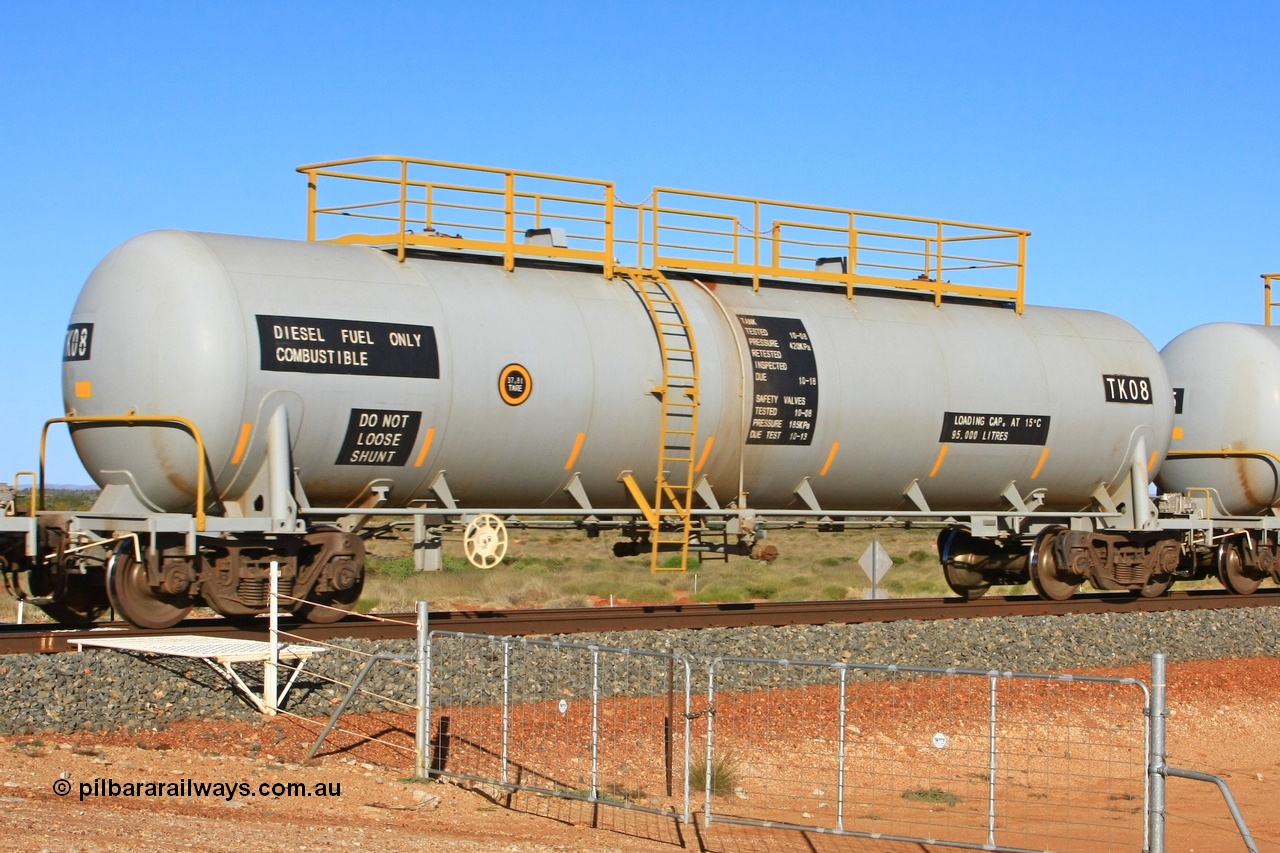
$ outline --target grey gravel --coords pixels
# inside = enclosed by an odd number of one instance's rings
[[[581,634],[555,638],[576,644],[675,652],[687,656],[693,666],[693,691],[705,690],[709,661],[718,656],[778,658],[1040,672],[1147,663],[1154,651],[1163,651],[1174,661],[1280,656],[1280,614],[1269,607],[1231,610],[951,620],[747,629],[723,629]],[[200,660],[144,656],[105,649],[55,655],[16,655],[0,658],[0,734],[90,731],[121,728],[158,729],[178,720],[257,720],[261,717],[215,673]],[[449,646],[438,644],[434,662],[438,702],[487,681],[486,696],[498,696],[501,647],[481,642]],[[364,658],[331,652],[309,663],[286,707],[294,713],[311,716],[330,714],[346,688],[325,679],[351,683]],[[355,710],[399,710],[414,697],[414,671],[409,667],[380,662],[364,685],[374,694],[361,697]],[[361,651],[412,654],[413,641],[346,641],[341,645]],[[526,676],[513,688],[522,699],[547,696],[546,679]],[[636,666],[638,683],[608,685],[609,693],[652,690],[654,677]],[[261,666],[239,665],[251,687],[260,684]],[[804,683],[808,675],[793,667],[789,683]]]

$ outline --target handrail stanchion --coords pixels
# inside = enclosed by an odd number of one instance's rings
[[[935,305],[940,306],[942,302],[944,270],[944,256],[943,252],[944,236],[944,226],[940,221],[937,225],[936,262],[935,277],[936,275],[935,296]]]
[[[401,160],[399,211],[399,238],[397,252],[398,261],[404,262],[406,255],[406,231],[408,164],[407,160]]]
[[[308,203],[307,232],[307,240],[313,242],[317,240],[316,221],[317,191],[318,174],[314,171],[306,171],[308,191],[307,193]]]
[[[507,172],[505,178],[505,241],[504,268],[508,271],[513,271],[515,266],[514,253],[515,194],[514,192],[515,176],[514,172]]]
[[[754,251],[753,256],[753,290],[758,292],[760,284],[760,241],[761,233],[760,210],[760,202],[756,200],[753,204],[753,227],[752,225]]]
[[[614,274],[613,270],[614,264],[614,240],[615,200],[613,183],[608,183],[605,188],[604,217],[604,243],[603,274],[605,279],[612,279]]]
[[[1272,309],[1276,303],[1272,299],[1272,286],[1273,282],[1280,279],[1280,273],[1271,273],[1261,275],[1264,282],[1264,324],[1268,326],[1272,325]]]
[[[1018,255],[1016,279],[1016,296],[1015,309],[1017,314],[1023,314],[1025,306],[1025,280],[1026,258],[1026,233],[1018,234]]]
[[[847,299],[852,300],[854,293],[854,283],[857,272],[857,259],[858,243],[856,227],[856,213],[849,212],[847,269],[845,271],[847,275]]]

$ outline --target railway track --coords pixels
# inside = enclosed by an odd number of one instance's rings
[[[1131,595],[1082,595],[1063,602],[1046,601],[1036,596],[992,596],[968,602],[955,598],[909,598],[905,599],[640,605],[586,608],[437,611],[430,614],[432,628],[507,636],[631,630],[696,629],[719,627],[759,627],[812,624],[878,622],[944,619],[1265,607],[1280,604],[1280,589],[1266,589],[1247,596],[1216,590],[1177,591],[1158,598],[1136,598]],[[100,623],[91,628],[69,628],[40,623],[0,626],[0,654],[65,652],[74,641],[93,637],[192,634],[213,637],[267,638],[268,628],[265,617],[246,622],[211,618],[185,620],[172,628],[161,630],[138,629],[123,622]],[[332,624],[314,624],[291,619],[281,620],[281,629],[310,639],[354,638],[401,639],[414,636],[414,613],[381,614],[378,621],[353,616]]]

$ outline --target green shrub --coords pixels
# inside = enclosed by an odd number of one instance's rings
[[[670,590],[656,583],[639,583],[622,587],[618,595],[629,601],[639,603],[667,603],[673,600],[673,596]]]
[[[411,577],[416,573],[412,557],[404,557],[386,558],[373,555],[368,555],[365,563],[366,571],[388,577],[401,579]]]
[[[841,585],[834,584],[823,587],[822,592],[823,597],[827,599],[841,600],[847,597],[848,593],[848,587]]]
[[[702,603],[740,602],[748,600],[746,589],[717,582],[700,589],[693,597],[695,601]]]
[[[740,773],[738,762],[732,753],[723,753],[714,757],[710,767],[710,790],[713,795],[725,796],[733,793],[738,784]],[[707,763],[704,756],[693,762],[690,768],[690,786],[693,791],[703,791],[707,790],[708,772]]]
[[[902,798],[915,801],[953,806],[957,805],[960,801],[960,797],[952,793],[936,787],[925,789],[912,789],[903,793]]]

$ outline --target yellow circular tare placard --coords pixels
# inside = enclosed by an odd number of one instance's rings
[[[509,405],[515,406],[524,403],[529,397],[532,390],[532,381],[530,373],[522,364],[510,364],[501,370],[499,380],[499,392],[503,401]]]

